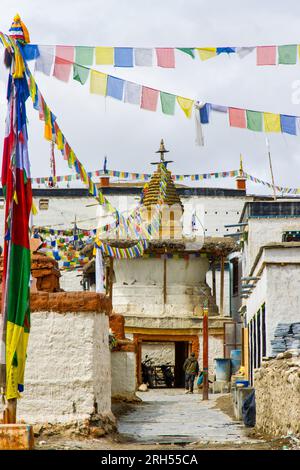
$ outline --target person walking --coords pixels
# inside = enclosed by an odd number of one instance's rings
[[[185,393],[193,393],[194,383],[194,381],[197,374],[198,376],[199,370],[199,365],[194,352],[192,352],[190,356],[185,360],[183,367],[183,369],[185,373]]]

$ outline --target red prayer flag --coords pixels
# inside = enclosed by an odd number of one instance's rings
[[[74,60],[74,46],[56,46],[56,53],[53,74],[59,80],[67,82],[69,79]]]
[[[276,65],[276,46],[259,46],[256,48],[257,56],[257,65]]]
[[[172,48],[156,48],[157,61],[157,65],[161,67],[170,68],[174,68],[175,66],[175,58],[174,49]]]
[[[143,85],[142,89],[141,108],[153,111],[156,111],[159,93],[159,91],[151,88],[145,87]]]
[[[230,125],[231,127],[246,128],[246,114],[244,109],[234,108],[229,108],[229,119]]]

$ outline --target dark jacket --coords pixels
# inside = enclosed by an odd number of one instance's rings
[[[183,366],[183,370],[184,370],[186,374],[193,374],[197,375],[199,372],[199,367],[198,362],[196,358],[192,356],[190,356],[190,357],[186,359]]]

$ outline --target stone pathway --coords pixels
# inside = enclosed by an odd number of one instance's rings
[[[247,429],[241,424],[234,421],[220,410],[214,408],[217,395],[211,395],[209,402],[203,402],[201,394],[186,395],[182,389],[159,389],[137,394],[144,402],[135,406],[128,412],[120,416],[118,420],[118,432],[126,439],[141,443],[160,443],[165,444],[170,443],[185,444],[193,442],[204,443],[226,443],[233,442],[237,444],[253,443],[257,442],[247,436]]]

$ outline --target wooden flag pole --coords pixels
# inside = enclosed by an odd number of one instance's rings
[[[268,137],[266,137],[266,145],[268,154],[271,177],[273,189],[273,193],[274,193],[273,197],[276,202],[276,191],[275,187],[274,176],[273,172],[271,156],[269,140],[268,141]]]
[[[202,330],[203,346],[203,400],[208,400],[209,398],[209,391],[208,368],[208,312],[207,301],[206,299],[204,304],[203,311],[203,326]]]

